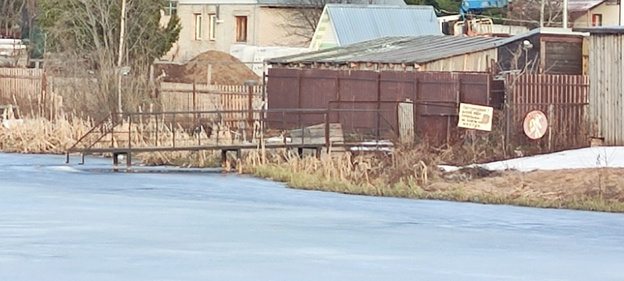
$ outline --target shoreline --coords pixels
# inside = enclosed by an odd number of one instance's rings
[[[572,169],[521,171],[514,170],[506,171],[490,171],[490,174],[469,179],[454,177],[458,172],[448,172],[439,176],[426,185],[418,184],[416,178],[391,184],[365,184],[337,179],[329,179],[316,171],[294,171],[292,165],[263,164],[243,166],[234,171],[225,171],[221,168],[198,168],[169,164],[168,172],[186,172],[234,173],[248,175],[276,182],[285,183],[288,188],[357,195],[445,201],[520,206],[525,207],[562,209],[624,213],[624,168],[607,168],[603,167]],[[156,170],[159,165],[143,165],[140,172],[136,170],[126,171],[121,166],[120,173],[162,173],[167,171]],[[56,153],[25,153],[0,151],[0,153],[63,155]]]
[[[580,163],[589,167],[584,169],[568,170],[563,169],[528,171],[495,171],[514,167],[504,163],[520,162],[520,166],[529,169],[534,165],[543,166],[547,163],[570,163],[569,157],[575,150],[565,151],[548,155],[533,156],[530,160],[517,158],[499,162],[499,168],[490,168],[483,171],[476,169],[462,169],[458,172],[445,172],[437,168],[442,156],[433,152],[425,145],[406,148],[396,148],[394,154],[401,157],[390,157],[386,155],[364,155],[356,156],[348,154],[301,158],[286,151],[274,151],[268,155],[265,151],[250,151],[243,154],[243,158],[230,162],[236,166],[235,172],[286,183],[291,188],[336,192],[361,195],[443,200],[489,204],[502,204],[523,206],[572,209],[611,212],[624,212],[624,168],[591,167],[598,159],[606,164],[624,160],[624,146],[614,153],[608,146],[594,149],[605,155],[597,158],[593,153],[583,158]],[[10,130],[0,128],[0,151],[10,153],[37,154],[61,154],[92,126],[86,122],[70,122],[63,119],[52,122],[41,119],[24,119],[24,125]],[[133,156],[147,166],[169,165],[179,167],[214,167],[219,165],[218,154],[202,151],[201,152],[155,153]],[[450,150],[443,153],[449,156],[459,152]]]

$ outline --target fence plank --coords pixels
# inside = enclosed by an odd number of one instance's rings
[[[234,128],[238,128],[240,121],[245,120],[247,116],[247,112],[241,112],[248,110],[249,100],[249,87],[242,85],[217,85],[195,84],[194,89],[192,84],[162,82],[159,87],[160,91],[160,97],[163,107],[163,111],[242,111],[236,113],[225,113],[222,117],[227,126]],[[252,110],[259,110],[263,108],[262,98],[263,86],[251,86],[252,96]],[[256,113],[254,117],[258,118],[260,114]],[[195,96],[195,103],[192,102]]]
[[[585,112],[588,101],[589,81],[587,76],[577,75],[523,75],[519,76],[507,75],[506,80],[509,85],[513,85],[508,93],[509,112],[511,121],[510,125],[511,141],[517,145],[525,145],[542,148],[550,147],[554,150],[577,147],[587,145],[588,141],[587,128],[588,122],[585,118]],[[546,115],[551,117],[549,121],[550,131],[550,146],[548,140],[530,141],[524,135],[522,129],[522,122],[525,115],[530,111],[536,109],[543,111]]]

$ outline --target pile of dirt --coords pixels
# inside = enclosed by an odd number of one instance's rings
[[[242,85],[248,80],[260,81],[260,77],[238,59],[226,53],[217,51],[208,51],[198,55],[187,63],[182,65],[172,64],[159,64],[155,65],[155,77],[163,77],[161,81],[170,82],[207,84],[208,78],[208,69],[210,68],[211,77],[210,84],[229,85]]]

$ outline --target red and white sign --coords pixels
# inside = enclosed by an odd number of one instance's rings
[[[545,134],[548,128],[548,121],[546,115],[542,112],[538,110],[535,110],[528,113],[524,119],[523,126],[524,132],[529,138],[534,140],[542,138]]]

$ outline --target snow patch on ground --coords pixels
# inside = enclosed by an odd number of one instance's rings
[[[500,161],[477,165],[470,165],[469,167],[479,166],[489,170],[502,170],[513,169],[521,171],[546,170],[574,169],[595,168],[609,167],[614,168],[624,168],[624,147],[620,146],[603,146],[601,147],[591,147],[572,150],[568,150],[554,153],[511,159]],[[449,172],[457,170],[462,167],[444,165],[438,166],[445,171]]]

